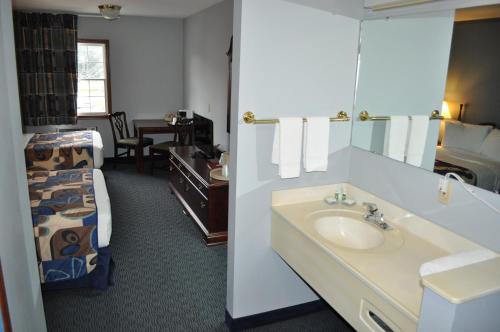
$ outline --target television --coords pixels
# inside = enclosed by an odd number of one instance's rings
[[[201,154],[202,157],[209,159],[214,157],[213,138],[213,121],[207,118],[193,112],[193,143],[200,151],[197,155]]]

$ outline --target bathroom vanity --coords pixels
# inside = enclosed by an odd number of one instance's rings
[[[349,184],[343,184],[278,191],[273,192],[272,247],[300,276],[358,331],[431,331],[438,331],[438,325],[427,326],[424,330],[419,324],[423,314],[433,314],[423,309],[424,292],[437,296],[452,307],[475,299],[493,294],[497,297],[500,290],[500,258],[495,258],[482,262],[428,275],[422,278],[419,271],[422,265],[437,258],[473,250],[484,249],[477,244]],[[384,222],[389,226],[385,229],[377,223],[366,221],[364,202],[370,202],[384,213]],[[357,203],[350,206],[340,203],[328,204],[323,199],[341,190],[345,191],[346,196]],[[447,320],[443,317],[439,320],[432,320],[433,324],[440,324]]]

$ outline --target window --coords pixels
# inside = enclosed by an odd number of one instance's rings
[[[109,56],[108,49],[109,44],[107,40],[79,40],[77,57],[78,63],[78,82],[77,105],[77,113],[79,117],[105,117],[111,113],[111,97],[109,73]]]

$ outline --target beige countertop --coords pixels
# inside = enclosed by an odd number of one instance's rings
[[[315,242],[331,254],[333,258],[339,261],[381,294],[388,297],[397,306],[415,320],[418,320],[423,292],[419,270],[422,264],[435,258],[448,255],[449,253],[418,237],[399,228],[403,242],[399,247],[382,250],[353,250],[337,246],[325,240],[311,228],[305,227],[306,216],[319,210],[332,209],[332,206],[320,201],[298,204],[275,206],[273,210],[291,223]],[[341,206],[336,208],[362,210],[359,206],[352,208]],[[394,232],[394,229],[386,232]],[[390,225],[391,220],[387,220]]]
[[[429,288],[452,303],[459,304],[468,301],[500,291],[500,258],[493,259],[451,270],[426,276],[421,279],[424,286]]]
[[[500,291],[500,258],[490,260],[430,275],[422,278],[419,271],[422,264],[444,256],[471,250],[484,249],[483,247],[456,234],[349,184],[345,183],[324,186],[300,188],[273,192],[273,212],[280,216],[321,248],[334,259],[350,270],[374,290],[389,300],[403,312],[416,321],[419,317],[424,287],[429,288],[450,302],[457,304]],[[344,209],[350,211],[365,212],[359,203],[350,208],[342,204],[328,205],[322,199],[341,189],[345,191],[348,197],[356,199],[358,203],[365,202],[374,202],[385,215],[387,221],[394,230],[383,231],[389,244],[366,250],[354,250],[335,245],[321,236],[308,221],[308,216],[319,211]]]

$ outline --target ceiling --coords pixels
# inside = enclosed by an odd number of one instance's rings
[[[14,9],[56,12],[65,12],[83,14],[99,14],[98,5],[103,4],[113,4],[122,6],[121,15],[127,15],[161,17],[184,18],[190,16],[216,4],[224,0],[111,0],[109,3],[104,0],[12,0]]]

